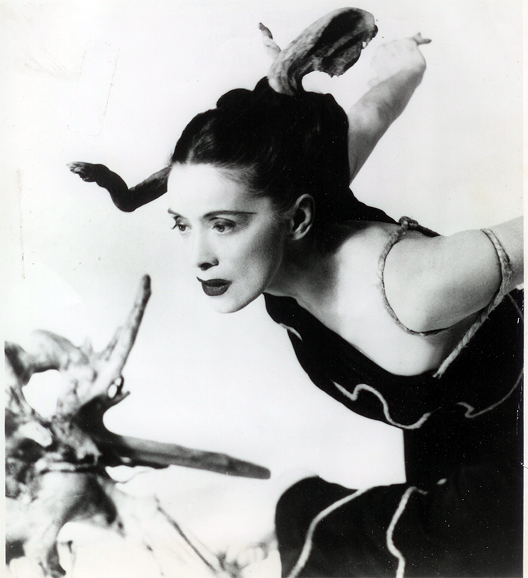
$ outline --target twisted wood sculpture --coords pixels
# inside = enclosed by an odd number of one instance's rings
[[[347,71],[359,58],[362,50],[378,32],[372,14],[356,8],[344,8],[332,12],[323,17],[306,29],[283,52],[276,44],[269,29],[260,24],[266,50],[273,59],[268,75],[269,84],[276,92],[292,95],[302,92],[302,78],[311,71],[320,71],[332,75],[340,75]],[[113,202],[121,211],[132,212],[137,208],[158,198],[166,192],[170,167],[166,167],[130,189],[122,178],[104,165],[81,162],[69,163],[70,170],[86,182],[94,182],[109,192]]]
[[[170,576],[222,576],[220,561],[187,533],[161,509],[155,500],[138,500],[119,490],[104,467],[122,465],[162,468],[172,464],[203,469],[230,475],[260,478],[268,478],[270,474],[267,469],[224,455],[117,435],[107,430],[103,423],[104,412],[127,397],[121,373],[135,340],[150,293],[150,278],[144,276],[136,300],[127,321],[102,352],[94,352],[89,344],[77,348],[67,339],[45,331],[35,332],[33,344],[28,352],[12,342],[5,345],[7,377],[6,382],[6,520],[7,560],[26,555],[35,565],[32,577],[64,575],[57,552],[57,535],[68,521],[86,520],[115,530],[125,537],[140,537],[146,549],[156,553],[156,538],[170,544],[180,563],[168,570]],[[49,419],[42,418],[25,400],[23,389],[34,373],[57,369],[62,376],[62,386],[54,415]]]

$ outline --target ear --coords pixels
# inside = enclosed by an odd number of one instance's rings
[[[292,216],[290,219],[290,229],[289,238],[293,240],[299,240],[306,236],[313,224],[315,213],[315,203],[313,197],[307,194],[302,194],[297,200],[291,212]]]

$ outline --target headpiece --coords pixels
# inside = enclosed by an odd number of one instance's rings
[[[260,89],[264,89],[264,95],[269,102],[269,94],[275,94],[282,105],[287,100],[286,96],[297,97],[307,95],[302,86],[302,80],[305,75],[313,71],[321,71],[333,76],[340,75],[347,71],[359,58],[361,51],[377,34],[377,28],[373,15],[363,10],[355,8],[344,8],[333,11],[321,18],[307,28],[285,49],[281,50],[275,42],[269,29],[260,23],[260,29],[263,33],[265,48],[274,59],[267,76],[267,82],[260,81],[253,96],[258,98]],[[108,190],[115,205],[121,210],[129,212],[156,199],[166,192],[170,167],[164,168],[134,187],[129,188],[120,176],[112,172],[105,165],[76,162],[69,165],[71,171],[77,174],[85,181],[94,182]],[[218,108],[231,105],[232,110],[241,110],[241,103],[251,91],[237,89],[226,94],[217,103]]]
[[[270,30],[261,23],[259,27],[263,34],[265,47],[274,60],[267,76],[270,86],[277,92],[293,96],[304,91],[301,78],[313,71],[321,71],[333,76],[340,76],[358,61],[362,50],[376,35],[378,30],[373,15],[363,10],[355,8],[344,8],[333,11],[321,18],[303,31],[284,51],[275,43]]]

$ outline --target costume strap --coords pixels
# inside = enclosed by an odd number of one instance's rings
[[[434,377],[441,377],[452,362],[469,342],[473,336],[490,314],[500,303],[504,297],[509,291],[509,285],[513,271],[509,257],[501,243],[493,231],[489,229],[482,229],[482,231],[488,238],[494,246],[500,266],[501,278],[501,282],[498,290],[491,302],[479,314],[477,318],[448,357],[444,361],[434,375]]]
[[[457,345],[436,371],[433,377],[440,378],[462,350],[470,341],[480,327],[509,291],[509,286],[512,274],[512,268],[510,260],[503,246],[493,231],[488,229],[481,230],[487,236],[495,249],[500,267],[501,281],[498,291],[488,306],[481,310],[478,316]],[[380,257],[380,282],[383,301],[387,310],[397,325],[409,334],[425,336],[436,334],[447,329],[443,329],[421,332],[417,332],[403,325],[389,303],[386,294],[384,280],[384,270],[387,257],[393,246],[402,239],[408,230],[416,230],[429,237],[438,236],[435,232],[422,226],[416,221],[407,217],[402,217],[399,221],[400,227],[392,233]]]
[[[407,327],[400,321],[389,302],[386,295],[384,277],[384,271],[387,257],[394,245],[400,241],[409,230],[416,230],[430,237],[438,236],[438,234],[431,230],[421,226],[418,222],[408,217],[402,217],[399,221],[400,227],[396,229],[391,233],[382,253],[379,260],[379,273],[382,298],[386,309],[397,325],[407,333],[414,335],[425,336],[432,335],[443,331],[443,329],[421,332],[415,331]]]

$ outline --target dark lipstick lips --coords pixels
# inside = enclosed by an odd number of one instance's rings
[[[219,296],[225,293],[228,289],[231,284],[231,282],[221,279],[214,279],[206,281],[202,280],[199,277],[198,279],[202,285],[202,288],[206,295],[211,296]]]

